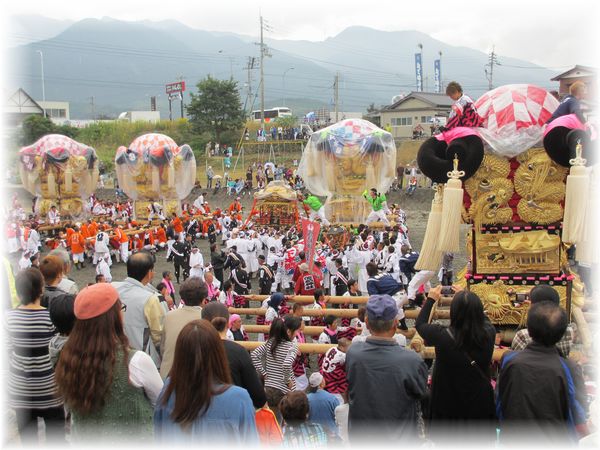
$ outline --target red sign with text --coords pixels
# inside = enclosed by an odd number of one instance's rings
[[[166,94],[178,93],[186,91],[185,90],[185,81],[178,81],[180,82],[171,83],[166,85]]]

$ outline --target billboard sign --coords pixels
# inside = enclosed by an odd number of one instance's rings
[[[185,81],[181,81],[172,83],[166,85],[166,94],[172,94],[181,93],[185,91]]]

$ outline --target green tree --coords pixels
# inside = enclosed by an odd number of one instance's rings
[[[241,128],[244,122],[244,115],[242,110],[240,97],[237,82],[232,79],[228,80],[218,80],[209,76],[197,83],[198,94],[191,93],[191,102],[186,108],[190,117],[189,121],[193,126],[196,131],[200,133],[210,131],[214,133],[216,142],[220,142],[222,132],[236,130]]]
[[[46,134],[54,133],[56,128],[53,122],[48,118],[38,115],[30,115],[23,121],[22,128],[22,145],[30,145]]]
[[[288,116],[286,117],[278,117],[275,121],[276,126],[280,126],[283,128],[292,128],[298,125],[298,118],[294,116]]]

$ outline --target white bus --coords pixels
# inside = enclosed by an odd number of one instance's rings
[[[264,111],[265,122],[269,122],[278,118],[279,117],[292,117],[292,112],[290,108],[284,107],[274,107],[276,108],[266,109]],[[255,121],[261,121],[261,110],[253,110],[252,113],[252,119]]]

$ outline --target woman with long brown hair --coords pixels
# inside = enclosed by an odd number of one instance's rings
[[[122,310],[126,307],[121,303],[117,290],[106,282],[85,287],[75,298],[74,312],[77,320],[57,364],[55,376],[59,392],[64,398],[65,403],[72,413],[73,422],[72,429],[73,440],[88,441],[93,438],[112,441],[133,440],[138,441],[152,438],[152,422],[153,406],[163,385],[162,380],[150,356],[143,352],[131,349],[123,328]]]
[[[156,441],[163,443],[170,443],[174,441],[188,441],[196,443],[210,443],[242,445],[257,445],[259,441],[255,421],[255,411],[250,396],[245,389],[233,385],[223,344],[217,330],[206,320],[194,320],[186,325],[181,331],[177,339],[173,364],[158,401],[154,415],[154,430]]]

